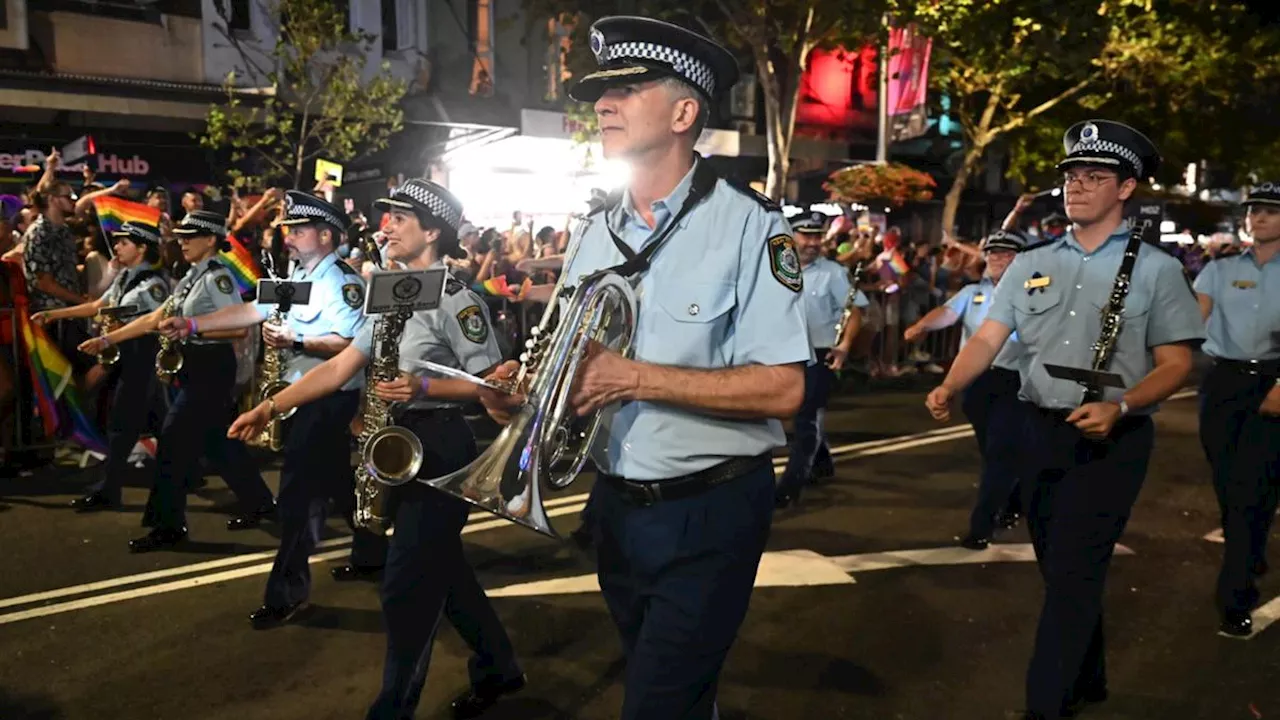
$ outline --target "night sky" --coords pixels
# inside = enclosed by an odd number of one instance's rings
[[[1244,0],[1245,5],[1255,14],[1264,20],[1267,24],[1275,24],[1280,23],[1280,3],[1276,0]]]

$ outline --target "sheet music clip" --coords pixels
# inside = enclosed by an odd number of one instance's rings
[[[1121,376],[1115,373],[1098,371],[1089,369],[1077,368],[1046,363],[1044,366],[1047,372],[1051,377],[1074,382],[1086,388],[1099,389],[1107,387],[1124,389],[1125,385]]]
[[[440,306],[446,282],[447,270],[443,267],[435,267],[425,270],[394,270],[376,271],[370,276],[365,299],[364,312],[367,316],[406,310],[416,312],[436,309]]]

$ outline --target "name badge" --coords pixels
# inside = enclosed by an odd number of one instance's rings
[[[1024,289],[1032,290],[1045,288],[1051,285],[1051,276],[1041,276],[1037,273],[1036,275],[1024,282]]]
[[[1232,286],[1239,289],[1252,289],[1256,287],[1256,283],[1254,281],[1242,280],[1237,280],[1232,283]]]
[[[985,300],[985,295],[981,294],[975,294],[972,300],[972,304],[982,304]]]

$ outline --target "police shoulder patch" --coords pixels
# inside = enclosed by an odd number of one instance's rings
[[[165,300],[167,296],[167,291],[162,281],[151,285],[149,289],[149,293],[152,299],[158,302],[161,302]]]
[[[218,290],[225,294],[232,294],[235,289],[234,285],[230,277],[225,274],[216,275],[215,284]]]
[[[481,308],[476,305],[470,305],[456,314],[463,336],[470,341],[482,345],[488,338],[489,329]]]
[[[793,238],[789,235],[779,234],[768,239],[767,248],[771,271],[776,280],[786,287],[794,292],[799,292],[803,286],[800,264],[794,246]]]
[[[364,289],[360,283],[349,283],[342,286],[342,296],[347,305],[353,308],[360,308],[364,300]]]

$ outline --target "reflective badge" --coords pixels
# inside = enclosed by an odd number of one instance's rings
[[[357,283],[352,283],[343,285],[342,292],[344,300],[351,308],[359,308],[362,306],[364,297],[363,287]]]
[[[1052,277],[1043,275],[1038,271],[1033,274],[1031,278],[1024,282],[1024,288],[1028,290],[1028,295],[1032,295],[1038,290],[1043,294],[1046,287],[1050,286]]]
[[[465,308],[456,315],[465,338],[477,344],[483,344],[487,339],[489,330],[480,307],[473,305]]]
[[[167,296],[166,288],[162,284],[158,283],[151,286],[149,290],[149,293],[152,299],[158,302],[163,302]]]
[[[225,294],[232,294],[234,291],[234,286],[230,278],[225,275],[218,275],[215,281],[215,284],[218,290]]]
[[[1252,289],[1257,286],[1254,281],[1242,280],[1237,280],[1232,283],[1232,286],[1239,289]]]
[[[985,302],[985,295],[981,294],[975,294],[972,300],[972,304],[981,304]]]
[[[791,236],[783,234],[769,238],[767,245],[772,275],[783,285],[794,292],[799,292],[803,287],[800,265]]]

